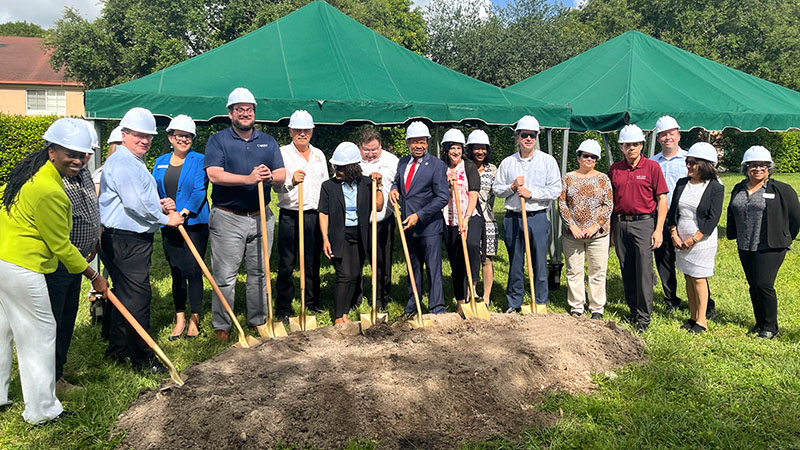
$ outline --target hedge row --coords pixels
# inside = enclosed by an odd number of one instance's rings
[[[778,172],[800,172],[800,131],[773,133],[763,130],[752,132],[740,132],[736,130],[725,130],[720,141],[726,153],[721,164],[733,171],[738,171],[744,151],[752,145],[763,145],[771,151]],[[41,149],[44,143],[41,137],[46,129],[58,117],[54,116],[28,116],[8,115],[0,113],[0,185],[4,184],[10,172],[16,163],[32,152]],[[343,141],[357,141],[361,127],[352,125],[334,126],[321,125],[316,127],[312,142],[330,157],[336,146]],[[508,127],[486,129],[492,143],[490,158],[496,166],[502,159],[515,151],[512,129]],[[399,156],[408,154],[404,139],[404,127],[377,127],[382,136],[383,146]],[[159,128],[159,134],[155,137],[152,146],[145,159],[150,168],[159,155],[170,151],[164,128]],[[595,132],[570,134],[568,170],[577,168],[575,152],[580,142],[588,138],[595,138],[603,144],[602,136]],[[209,137],[214,133],[227,127],[223,124],[198,126],[194,149],[202,153]],[[264,126],[263,130],[275,137],[279,144],[284,145],[291,140],[285,127]],[[693,131],[682,135],[681,144],[683,148],[688,148],[695,142],[706,137],[705,132]],[[554,130],[552,134],[553,155],[560,163],[563,131]],[[100,140],[103,145],[103,158],[107,150],[105,143],[116,122],[103,122]],[[616,145],[616,133],[610,133],[608,137],[615,162],[623,158]],[[604,154],[597,166],[598,170],[607,171],[608,161]],[[548,147],[547,136],[544,132],[540,140],[541,148],[546,151]],[[444,126],[433,129],[434,139],[438,139],[445,130]],[[473,128],[460,127],[466,136]],[[433,142],[431,152],[435,153]]]

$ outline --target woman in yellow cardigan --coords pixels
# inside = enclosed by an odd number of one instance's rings
[[[25,408],[22,416],[28,423],[39,424],[63,417],[63,409],[55,394],[55,347],[56,325],[52,312],[44,274],[54,272],[60,260],[71,273],[81,273],[90,279],[93,289],[104,294],[108,288],[106,280],[90,267],[79,251],[69,240],[72,223],[72,205],[64,191],[62,176],[75,176],[91,152],[91,139],[88,129],[76,119],[59,119],[50,126],[45,133],[46,148],[25,158],[14,168],[2,193],[2,204],[0,208],[0,408],[11,404],[8,393],[12,356],[12,340],[16,342],[17,356]]]

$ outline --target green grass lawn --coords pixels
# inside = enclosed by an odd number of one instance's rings
[[[800,260],[795,252],[788,253],[778,278],[780,338],[768,342],[744,334],[754,321],[746,283],[733,242],[724,239],[725,218],[723,214],[715,276],[710,281],[712,293],[717,303],[717,319],[709,323],[709,332],[695,337],[678,328],[688,316],[688,310],[667,315],[662,306],[661,286],[656,287],[654,316],[650,329],[644,333],[650,364],[627,367],[609,375],[594,375],[600,389],[589,395],[552,394],[544,399],[540,408],[563,415],[553,427],[529,429],[520,436],[496,437],[486,442],[467,446],[475,449],[548,448],[800,448],[800,275]],[[0,415],[0,448],[113,448],[120,440],[108,437],[118,415],[134,401],[141,390],[158,386],[161,379],[136,375],[129,369],[104,362],[102,356],[106,344],[99,338],[99,327],[90,323],[87,304],[82,304],[66,369],[69,381],[86,387],[86,392],[63,401],[66,409],[78,412],[78,416],[50,426],[32,428],[21,419],[22,401],[16,365],[12,370],[11,393],[15,405]],[[227,347],[213,338],[210,323],[210,287],[207,283],[202,320],[203,334],[198,340],[167,341],[175,316],[170,294],[169,272],[158,239],[153,258],[152,282],[153,286],[152,334],[180,370],[218,354]],[[627,314],[616,255],[612,249],[609,263],[607,319],[616,320]],[[495,284],[492,295],[497,311],[505,305],[504,289],[507,277],[507,258],[503,245],[495,261]],[[406,297],[406,271],[399,240],[396,244],[393,297],[399,301]],[[323,261],[322,294],[324,305],[332,311],[333,268]],[[566,313],[566,292],[562,276],[562,288],[550,294],[551,312]],[[455,311],[448,264],[444,263],[445,291],[449,310]],[[244,275],[240,275],[236,298],[241,324],[243,320]],[[726,209],[731,187],[742,178],[737,175],[724,175]],[[800,190],[800,174],[775,176]],[[388,312],[392,320],[402,313],[403,305],[394,302]],[[328,312],[317,318],[321,325],[331,325]],[[273,251],[272,268],[277,268],[277,252]],[[682,276],[678,292],[685,298]],[[350,317],[356,321],[357,311],[352,311]],[[503,211],[499,201],[495,210]]]

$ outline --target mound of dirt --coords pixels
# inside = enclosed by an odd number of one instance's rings
[[[594,388],[589,373],[604,372],[630,363],[645,362],[643,341],[615,323],[572,318],[566,315],[521,316],[493,314],[491,320],[463,320],[455,314],[431,316],[435,326],[413,330],[404,322],[370,328],[365,336],[360,335],[358,324],[323,328],[275,340],[265,340],[250,349],[231,348],[210,360],[185,370],[186,385],[143,394],[121,417],[117,430],[127,432],[122,447],[140,449],[230,448],[253,449],[272,448],[279,442],[338,449],[350,439],[378,440],[380,449],[429,448],[454,448],[460,443],[485,440],[494,435],[513,437],[525,427],[551,424],[558,418],[535,407],[545,390],[585,392]]]

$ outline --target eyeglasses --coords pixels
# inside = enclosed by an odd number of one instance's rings
[[[530,138],[536,139],[538,134],[539,133],[533,132],[518,132],[517,135],[518,136],[523,139]]]
[[[589,159],[596,161],[599,160],[599,157],[600,156],[589,153],[583,152],[579,152],[578,156],[582,158]]]
[[[125,133],[130,135],[139,140],[148,140],[146,141],[152,140],[153,136],[149,134],[132,131]]]
[[[685,163],[687,167],[693,167],[697,166],[698,162],[697,160],[691,159],[686,159]]]
[[[234,111],[238,114],[243,115],[248,115],[252,113],[254,113],[255,109],[253,108],[234,107]]]
[[[769,168],[769,163],[767,162],[749,162],[747,165],[748,169],[765,169]]]
[[[190,134],[186,135],[178,134],[171,134],[171,136],[177,140],[191,141],[193,140],[193,136]]]

